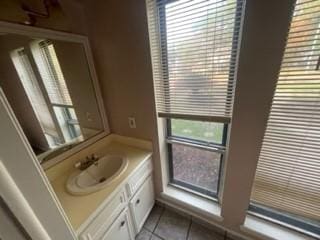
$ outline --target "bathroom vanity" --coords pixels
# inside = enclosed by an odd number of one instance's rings
[[[66,214],[78,236],[82,240],[133,240],[142,227],[154,204],[154,192],[152,170],[153,170],[151,149],[148,149],[148,143],[140,140],[140,145],[136,144],[135,140],[125,141],[127,138],[111,135],[97,142],[66,160],[48,169],[46,173],[58,198]],[[123,171],[102,188],[96,191],[87,193],[70,193],[67,187],[68,179],[78,171],[75,166],[81,160],[93,153],[102,156],[125,156],[127,160],[127,165],[125,170]]]

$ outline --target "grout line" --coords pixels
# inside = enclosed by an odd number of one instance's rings
[[[144,230],[152,234],[152,232],[148,229],[143,226],[141,230],[143,229]],[[139,234],[141,232],[140,230]]]
[[[153,235],[151,232],[149,239],[150,240],[152,239],[152,235]]]
[[[186,240],[190,239],[189,238],[191,228],[192,222],[192,216],[191,216],[189,225],[187,233]]]
[[[154,233],[152,235],[156,236],[157,237],[162,240],[163,240],[165,239],[160,236]]]
[[[153,233],[143,225],[142,228],[143,229],[147,231]]]
[[[150,238],[147,240],[151,240],[153,233],[144,227],[142,227],[142,228],[139,233],[138,233],[136,237],[140,234],[142,230],[144,230],[149,233],[150,233]]]
[[[155,232],[156,228],[157,228],[161,218],[162,217],[165,210],[165,209],[163,206],[160,214],[160,215],[154,228],[152,232],[153,234]]]

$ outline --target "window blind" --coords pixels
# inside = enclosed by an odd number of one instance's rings
[[[58,133],[51,115],[35,75],[32,68],[28,57],[24,49],[19,49],[11,52],[11,58],[13,62],[15,68],[19,76],[21,82],[33,109],[40,124],[42,128],[44,133],[55,137],[59,137]]]
[[[163,1],[147,0],[150,43],[151,48],[157,110],[160,116],[185,116],[198,119],[212,119],[224,122],[229,122],[231,116],[234,87],[237,47],[239,37],[241,13],[243,1],[231,0],[197,0]]]
[[[320,220],[320,72],[319,68],[320,54],[320,0],[298,0],[296,3],[283,59],[264,138],[258,164],[251,198],[252,202],[276,209],[291,214],[318,221]]]
[[[31,46],[32,52],[38,68],[42,79],[50,100],[52,104],[72,106],[72,102],[65,80],[53,45],[51,41],[47,40],[37,41],[32,43]]]

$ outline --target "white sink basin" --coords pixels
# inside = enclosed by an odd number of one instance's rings
[[[66,185],[68,192],[75,195],[83,195],[98,191],[104,188],[109,185],[119,177],[125,170],[128,164],[128,161],[126,157],[117,155],[107,155],[100,158],[97,163],[92,165],[86,169],[80,172],[78,171],[72,174],[68,179]]]

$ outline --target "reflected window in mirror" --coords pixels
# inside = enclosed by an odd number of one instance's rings
[[[35,74],[32,67],[28,56],[24,48],[20,48],[11,52],[11,58],[23,86],[37,118],[50,148],[57,146],[60,142],[59,135],[55,124],[51,115],[40,87]]]
[[[83,140],[82,134],[78,119],[70,96],[69,91],[60,66],[53,44],[50,40],[36,40],[30,43],[30,51],[24,48],[17,49],[11,52],[11,58],[30,102],[41,126],[44,135],[50,148],[52,149],[69,142]],[[32,61],[36,67],[36,70],[32,66]],[[36,71],[38,71],[38,78],[36,72]]]
[[[82,134],[79,126],[79,122],[75,112],[70,94],[55,51],[53,44],[50,40],[38,40],[31,43],[31,51],[34,58],[44,86],[46,93],[48,96],[51,107],[52,106],[55,117],[60,129],[60,131],[62,142],[68,142],[75,138],[82,138]]]

